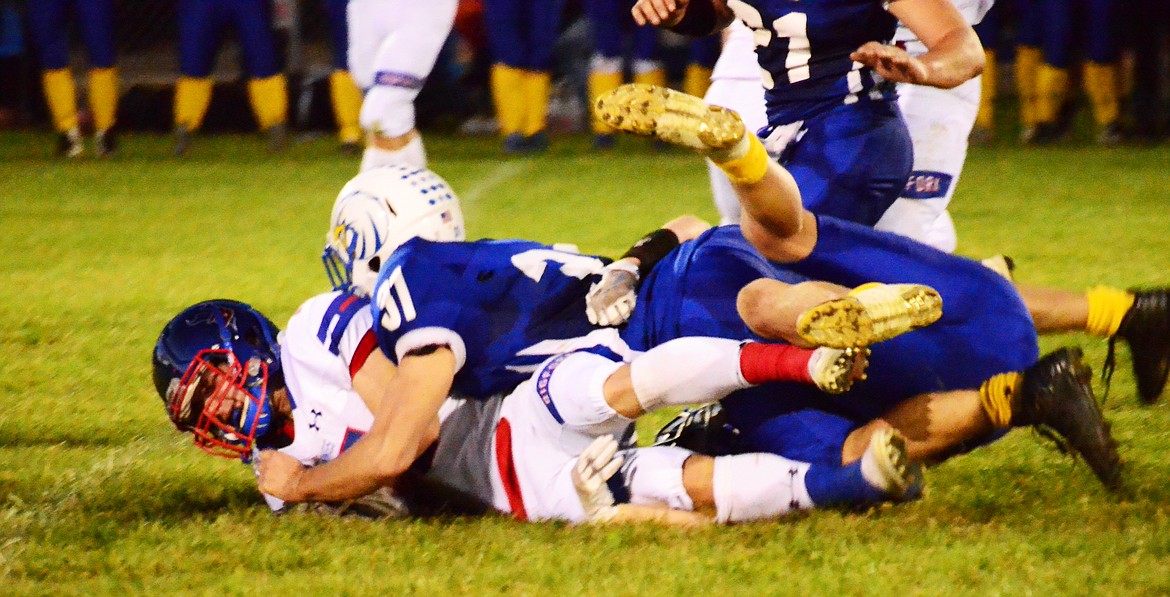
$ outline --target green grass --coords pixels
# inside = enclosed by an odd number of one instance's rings
[[[158,594],[591,594],[595,595],[968,593],[1129,594],[1170,592],[1169,407],[1139,408],[1124,355],[1106,409],[1127,460],[1127,496],[1108,496],[1085,467],[1056,454],[1025,431],[932,470],[926,500],[864,514],[819,512],[778,522],[689,532],[654,528],[573,528],[555,524],[519,524],[503,518],[375,522],[268,515],[246,466],[205,457],[169,426],[150,381],[148,355],[158,330],[173,313],[195,301],[219,296],[243,299],[283,322],[303,300],[327,287],[318,258],[334,193],[357,168],[324,140],[305,143],[278,157],[267,157],[260,140],[246,137],[199,138],[190,160],[174,160],[164,137],[129,137],[118,160],[63,163],[46,158],[51,139],[43,135],[7,133],[0,141],[0,351],[0,594]],[[1098,282],[1125,286],[1170,284],[1170,149],[1000,148],[974,150],[953,208],[962,253],[977,257],[1003,252],[1017,258],[1020,280],[1076,290]],[[433,164],[462,195],[471,235],[578,243],[583,251],[612,254],[674,214],[691,211],[712,219],[702,162],[686,153],[651,153],[645,144],[630,139],[614,154],[587,154],[585,139],[558,140],[551,153],[537,158],[503,159],[493,141],[427,138]],[[1104,359],[1105,341],[1076,335],[1043,340],[1045,350],[1067,342],[1083,345],[1095,367]],[[645,422],[644,437],[662,421]]]

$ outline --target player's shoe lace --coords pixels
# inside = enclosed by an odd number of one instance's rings
[[[922,465],[909,458],[904,438],[897,430],[888,427],[876,431],[871,437],[868,448],[862,458],[862,465],[863,474],[871,483],[887,492],[890,497],[897,499],[914,499],[922,495],[924,484],[924,474]]]
[[[852,347],[843,349],[820,347],[815,350],[809,362],[809,372],[816,386],[823,391],[830,394],[840,394],[848,391],[856,380],[865,380],[865,370],[868,364],[869,349]]]
[[[709,105],[700,98],[662,87],[643,84],[627,84],[597,97],[594,102],[594,110],[599,119],[614,129],[645,136],[654,136],[668,143],[707,153],[731,148],[741,141],[747,132],[738,114],[722,107]]]
[[[1116,364],[1115,353],[1116,341],[1120,338],[1129,345],[1135,380],[1140,400],[1144,403],[1152,404],[1158,401],[1165,387],[1170,370],[1170,289],[1134,290],[1135,301],[1124,317],[1117,333],[1109,339],[1108,350],[1103,369],[1103,377],[1109,387]]]
[[[835,348],[861,347],[870,345],[928,325],[938,320],[942,314],[942,300],[938,292],[929,286],[913,284],[868,284],[853,290],[848,296],[824,302],[807,310],[798,317],[797,332],[802,339],[814,345]]]
[[[1109,425],[1105,420],[1091,386],[1091,369],[1084,363],[1081,349],[1074,347],[1060,349],[1044,357],[1024,372],[1020,390],[1012,401],[1012,426],[1032,425],[1049,438],[1054,440],[1063,451],[1079,454],[1088,464],[1098,478],[1107,488],[1114,490],[1120,487],[1121,462],[1115,441],[1111,435]]]
[[[694,452],[711,456],[722,456],[739,452],[740,432],[727,421],[727,416],[718,402],[682,410],[677,416],[660,429],[656,435],[653,446],[678,446]]]

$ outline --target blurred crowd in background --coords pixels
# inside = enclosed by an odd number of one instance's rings
[[[294,138],[335,132],[342,152],[360,153],[363,140],[357,117],[363,96],[347,72],[345,0],[0,0],[0,129],[52,127],[56,134],[53,151],[66,158],[83,154],[88,140],[97,156],[113,154],[120,131],[172,132],[177,155],[187,153],[193,133],[258,130],[267,135],[271,151],[279,151]],[[611,148],[617,141],[603,125],[590,119],[588,98],[628,81],[668,85],[702,97],[719,51],[719,36],[696,39],[633,24],[629,10],[634,0],[460,0],[453,30],[415,104],[419,128],[473,135],[500,135],[503,152],[542,152],[558,134],[589,132],[596,150]],[[1108,144],[1164,142],[1170,127],[1170,0],[999,0],[977,30],[988,54],[980,116],[971,140],[976,143],[1003,142],[1007,136],[1032,145],[1077,140]]]

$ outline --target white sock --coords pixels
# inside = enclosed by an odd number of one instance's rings
[[[631,379],[637,400],[647,413],[669,406],[698,405],[720,399],[736,390],[751,387],[743,378],[740,368],[739,354],[741,342],[722,338],[688,337],[669,341],[637,356],[631,363]]]
[[[424,170],[427,166],[425,150],[421,137],[417,135],[399,150],[387,150],[376,147],[372,144],[368,144],[364,151],[360,171],[364,171],[380,166],[401,164]]]
[[[694,454],[688,450],[671,446],[655,446],[636,449],[624,452],[628,463],[632,463],[623,468],[629,472],[630,503],[637,505],[664,505],[672,509],[690,511],[694,509],[693,501],[685,489],[682,477],[683,464]]]
[[[809,509],[815,507],[805,485],[805,476],[809,469],[809,464],[786,459],[776,455],[761,452],[714,458],[713,490],[717,514],[716,519],[718,523],[728,523],[775,518],[800,509]]]

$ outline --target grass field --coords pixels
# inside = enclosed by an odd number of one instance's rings
[[[1108,496],[1085,468],[1054,452],[1026,431],[932,470],[925,500],[859,515],[825,511],[773,523],[696,531],[519,524],[503,518],[381,522],[271,516],[258,497],[250,468],[203,456],[169,425],[149,379],[149,352],[162,323],[187,304],[216,296],[246,300],[282,323],[306,297],[327,287],[318,258],[334,194],[357,167],[323,140],[301,144],[279,157],[266,157],[261,140],[243,137],[200,138],[190,159],[175,161],[162,137],[130,137],[117,160],[65,163],[47,159],[48,136],[7,132],[0,140],[0,322],[0,594],[578,594],[601,595],[779,594],[1134,594],[1170,592],[1170,406],[1138,407],[1124,349],[1106,408],[1127,462],[1125,496]],[[963,254],[981,256],[1002,252],[1017,258],[1020,280],[1076,290],[1097,282],[1123,286],[1170,284],[1170,149],[1017,148],[974,149],[953,208]],[[612,254],[674,214],[692,212],[712,218],[702,163],[686,153],[651,153],[643,143],[628,139],[615,154],[589,155],[584,138],[559,141],[547,156],[502,160],[493,140],[427,138],[433,166],[460,192],[473,237],[519,237],[579,244],[583,251]],[[1079,343],[1099,370],[1106,342],[1079,335],[1044,339],[1042,348]],[[661,417],[643,425],[643,438],[658,426]]]

